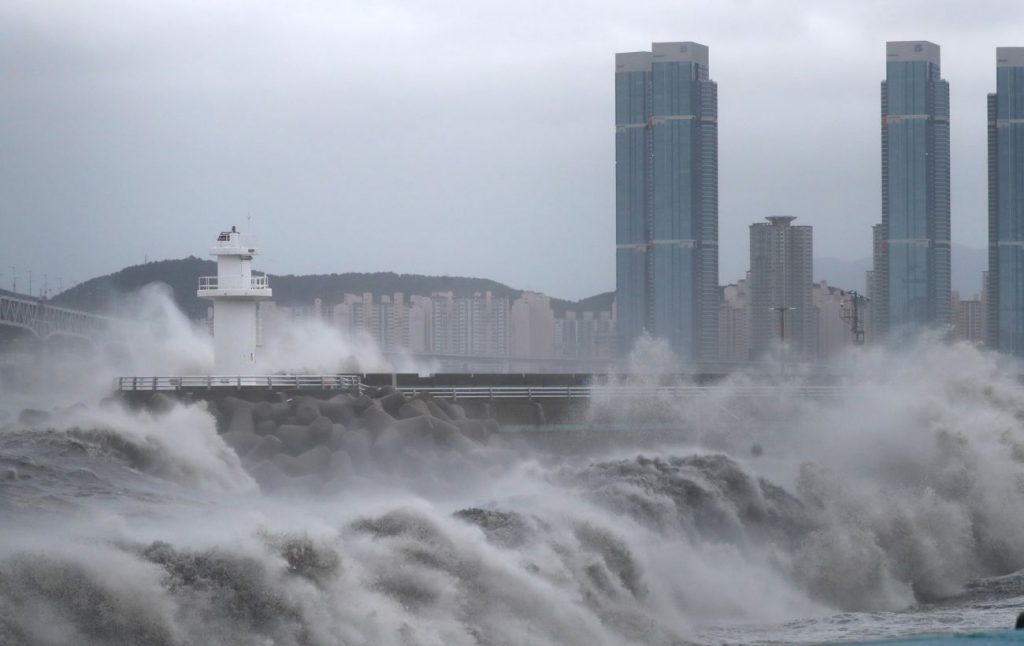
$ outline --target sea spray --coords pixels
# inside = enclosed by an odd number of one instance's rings
[[[989,605],[1020,587],[1012,574],[1024,567],[1024,433],[1024,397],[1013,367],[971,347],[922,341],[894,356],[871,350],[854,353],[843,366],[842,386],[823,400],[801,397],[790,379],[776,381],[773,401],[744,395],[756,376],[738,375],[715,385],[696,401],[659,396],[652,407],[598,399],[592,413],[623,425],[621,443],[602,454],[580,455],[527,449],[498,435],[465,444],[431,433],[404,441],[383,428],[363,429],[361,419],[378,404],[364,402],[345,427],[367,442],[349,472],[329,489],[258,492],[244,469],[255,464],[232,453],[205,407],[193,403],[154,413],[90,406],[31,426],[10,420],[3,433],[0,454],[19,474],[0,485],[0,500],[35,486],[38,501],[52,494],[44,474],[62,470],[83,449],[105,487],[97,498],[84,480],[70,485],[92,503],[72,515],[40,503],[32,521],[0,539],[0,636],[16,643],[107,643],[145,637],[154,643],[445,644],[671,644],[695,641],[757,641],[742,625],[769,626],[797,620],[821,628],[834,611],[897,611],[934,602],[966,604],[982,590]],[[680,438],[631,450],[629,434],[668,420]],[[146,482],[146,514],[110,503],[139,489]],[[151,496],[163,481],[173,495]],[[1002,576],[995,588],[979,578]]]

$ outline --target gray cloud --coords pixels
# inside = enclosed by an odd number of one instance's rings
[[[696,40],[710,45],[712,74],[720,89],[720,208],[723,281],[738,278],[746,267],[747,225],[770,213],[790,213],[815,226],[817,254],[850,259],[870,254],[870,226],[879,219],[879,91],[886,39],[930,39],[943,46],[943,75],[951,82],[954,238],[978,248],[986,241],[985,93],[994,89],[994,47],[1019,44],[1024,5],[1008,2],[642,2],[288,2],[190,1],[158,3],[98,0],[90,3],[10,2],[0,6],[0,258],[6,286],[10,264],[79,280],[143,260],[203,253],[217,229],[252,218],[266,254],[259,266],[278,273],[388,270],[485,276],[560,296],[580,297],[613,287],[614,206],[612,73],[614,52],[647,48],[652,41]]]

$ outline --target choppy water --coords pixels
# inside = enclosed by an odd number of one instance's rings
[[[633,407],[610,401],[595,404],[595,415],[622,425],[672,414],[683,429],[678,439],[663,445],[570,455],[533,450],[503,438],[454,442],[431,440],[398,446],[378,432],[344,472],[297,478],[270,494],[250,475],[258,465],[238,458],[203,405],[181,406],[153,414],[94,404],[66,409],[43,421],[16,421],[21,402],[6,402],[8,421],[0,431],[0,644],[719,644],[820,643],[1008,628],[1024,602],[1024,393],[1013,371],[966,347],[922,350],[902,369],[868,355],[850,363],[857,385],[838,401],[741,401],[730,396],[730,383],[700,405],[665,400]],[[358,432],[363,423],[353,418],[344,432]]]

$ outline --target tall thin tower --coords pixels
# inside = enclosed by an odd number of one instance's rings
[[[987,344],[1019,357],[1024,357],[1024,47],[999,47],[997,51],[996,75],[997,83],[996,92],[988,95],[988,175],[989,197],[989,269],[987,282]]]
[[[717,86],[709,77],[709,54],[707,46],[691,42],[653,43],[652,51],[616,54],[616,239],[617,311],[620,354],[626,354],[644,331],[666,340],[675,354],[684,361],[713,361],[717,358],[718,262]]]
[[[811,226],[791,224],[795,217],[777,215],[767,217],[768,223],[755,223],[750,226],[750,268],[749,279],[751,298],[750,319],[751,323],[751,352],[753,358],[761,358],[782,341],[793,350],[792,357],[804,360],[815,360],[817,350],[816,315],[813,304],[813,230]]]
[[[258,312],[258,301],[272,297],[266,276],[252,276],[251,261],[258,250],[249,244],[233,226],[230,231],[220,233],[210,253],[217,257],[217,277],[200,277],[197,296],[212,300],[214,305],[214,345],[215,349],[214,372],[219,375],[241,375],[252,374],[260,334]]]
[[[886,79],[881,83],[882,219],[879,260],[882,266],[875,265],[875,276],[881,279],[876,297],[884,299],[884,305],[876,308],[875,331],[880,333],[931,326],[948,326],[950,322],[950,193],[949,84],[940,77],[940,47],[927,41],[896,41],[886,43]]]

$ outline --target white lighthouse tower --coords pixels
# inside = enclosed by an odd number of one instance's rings
[[[214,305],[214,373],[220,375],[244,375],[253,374],[256,350],[259,340],[258,301],[270,298],[272,294],[266,276],[251,276],[251,262],[257,251],[233,226],[230,231],[220,233],[210,253],[217,257],[217,277],[200,277],[197,296],[212,300]]]

